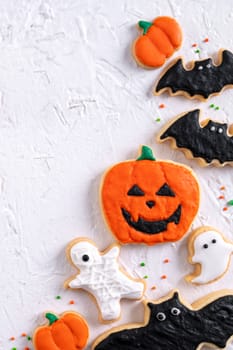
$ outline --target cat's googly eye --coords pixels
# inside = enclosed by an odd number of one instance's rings
[[[182,312],[177,308],[175,307],[171,309],[171,314],[175,316],[177,316]]]
[[[203,70],[203,66],[199,66],[198,69],[199,70]]]
[[[216,127],[215,126],[211,126],[210,128],[210,132],[211,130],[212,132],[216,131]]]
[[[82,260],[85,262],[89,261],[89,256],[86,254],[85,253],[82,257]]]
[[[223,133],[223,129],[221,128],[219,128],[218,131],[218,133]]]
[[[156,317],[157,319],[162,322],[163,321],[166,319],[166,315],[164,313],[160,312],[156,315]]]

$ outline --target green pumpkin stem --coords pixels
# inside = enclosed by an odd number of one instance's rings
[[[144,160],[153,160],[155,161],[156,159],[153,154],[152,149],[147,146],[143,145],[141,149],[141,155],[136,159],[137,161]]]
[[[58,320],[58,317],[51,313],[46,313],[45,316],[49,321],[49,325],[51,325]]]
[[[143,35],[147,34],[147,33],[149,29],[153,24],[152,22],[143,21],[139,21],[138,23],[139,27],[143,29]]]

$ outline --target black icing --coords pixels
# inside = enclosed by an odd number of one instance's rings
[[[142,190],[138,185],[133,185],[127,193],[127,195],[132,196],[144,196],[144,192]]]
[[[194,311],[182,304],[176,292],[171,299],[159,304],[148,303],[147,306],[150,310],[149,322],[144,326],[137,328],[127,329],[110,334],[93,349],[98,350],[189,350],[196,350],[203,343],[209,343],[219,348],[224,348],[228,340],[233,334],[233,295],[223,296],[208,304],[200,310]],[[175,315],[171,312],[176,307],[180,312]],[[165,317],[158,316],[163,314]]]
[[[156,195],[162,196],[166,196],[175,197],[175,193],[173,191],[168,185],[168,184],[165,183],[156,193]]]
[[[177,148],[184,148],[190,150],[194,157],[199,157],[203,159],[208,163],[211,163],[214,159],[218,160],[221,164],[233,161],[233,137],[230,137],[227,133],[228,125],[209,120],[207,124],[203,127],[200,126],[199,119],[200,110],[197,109],[189,112],[183,115],[178,119],[175,120],[160,136],[160,141],[170,137],[174,138],[176,141]]]
[[[181,215],[181,209],[182,209],[181,205],[179,205],[172,215],[168,218],[163,220],[155,221],[150,221],[146,220],[141,217],[136,221],[133,221],[131,215],[126,209],[122,208],[121,210],[124,218],[128,224],[128,225],[132,227],[136,230],[146,234],[157,234],[159,233],[167,230],[167,225],[173,221],[176,225],[179,224],[180,219]]]
[[[201,61],[196,61],[192,70],[187,70],[184,68],[182,59],[178,59],[175,64],[170,67],[160,79],[155,89],[156,93],[160,92],[163,89],[167,88],[171,89],[174,94],[179,91],[188,93],[190,96],[201,95],[206,99],[212,94],[220,92],[224,86],[233,84],[233,54],[227,50],[222,51],[222,62],[217,66],[213,65],[212,59],[209,58]]]

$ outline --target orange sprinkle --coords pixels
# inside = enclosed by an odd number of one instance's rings
[[[197,44],[195,43],[191,45],[193,46],[191,47],[197,47]]]
[[[15,337],[11,336],[13,337],[10,337],[10,340],[13,341],[15,340]]]
[[[69,303],[70,305],[75,304],[74,300],[71,300]]]
[[[167,276],[166,275],[162,275],[161,278],[162,279],[167,279]]]
[[[164,104],[160,104],[159,107],[159,108],[163,109],[161,108],[165,108],[165,105]]]
[[[170,261],[168,258],[164,259],[163,263],[164,262],[165,263],[169,263]]]
[[[225,207],[224,206],[223,211],[227,211],[228,209],[229,208]]]
[[[203,40],[205,43],[209,42],[209,40],[210,39],[206,38]]]
[[[22,333],[21,335],[22,337],[26,337],[28,335],[26,333]]]
[[[217,198],[220,199],[225,199],[225,196],[223,195],[221,195]]]
[[[152,286],[151,289],[152,290],[156,290],[156,286]]]
[[[221,186],[220,189],[221,190],[225,190],[225,186]]]

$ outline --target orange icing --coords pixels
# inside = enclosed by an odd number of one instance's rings
[[[37,328],[35,332],[33,341],[34,341],[35,350],[80,350],[84,348],[87,342],[88,337],[89,333],[87,324],[83,318],[77,313],[70,312],[64,314],[56,321],[52,325],[47,325]]]
[[[180,164],[164,161],[142,160],[132,161],[120,162],[107,171],[103,179],[101,193],[102,207],[106,221],[111,231],[121,243],[145,243],[149,245],[159,243],[179,240],[187,231],[197,213],[199,205],[199,186],[196,178],[190,169]],[[166,229],[159,233],[150,234],[137,230],[128,224],[122,214],[122,207],[130,213],[132,220],[137,221],[140,217],[147,221],[158,221],[168,219],[175,211],[180,204],[182,208],[179,223],[169,222]],[[175,197],[157,195],[156,192],[166,183],[174,191]],[[130,196],[126,194],[133,185],[138,185],[144,192],[144,196]],[[149,208],[146,204],[147,201],[155,201],[154,208]]]
[[[149,67],[157,67],[162,66],[165,62],[166,58],[171,56],[175,50],[181,46],[182,40],[182,33],[179,24],[172,18],[163,16],[165,17],[159,17],[154,20],[152,26],[148,29],[146,33],[141,36],[135,41],[134,48],[134,53],[138,61],[142,64]]]

